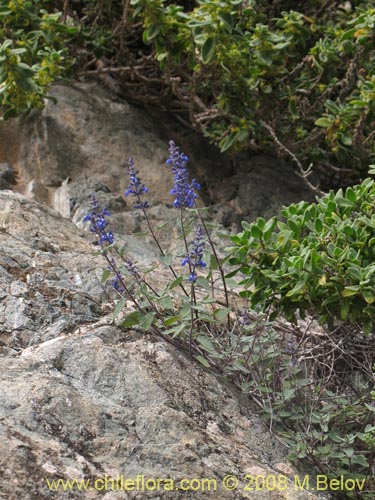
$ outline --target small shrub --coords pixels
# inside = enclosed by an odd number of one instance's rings
[[[167,253],[158,240],[158,228],[154,228],[148,216],[147,187],[141,180],[133,160],[129,160],[129,185],[124,195],[134,197],[134,209],[140,211],[158,250],[160,263],[157,268],[141,269],[128,255],[126,247],[118,248],[114,234],[108,229],[110,213],[92,197],[91,210],[84,219],[90,222],[90,231],[96,235],[98,246],[107,263],[102,280],[110,280],[116,295],[114,314],[119,326],[153,333],[187,352],[204,366],[224,375],[255,403],[263,420],[289,444],[291,460],[304,460],[329,477],[354,478],[362,482],[362,492],[340,492],[339,498],[372,499],[374,485],[371,472],[375,464],[375,434],[374,375],[372,369],[375,359],[370,337],[362,335],[361,328],[371,328],[373,319],[368,310],[375,292],[371,280],[374,231],[374,182],[367,178],[360,186],[323,197],[315,206],[302,203],[288,207],[283,211],[284,221],[258,219],[254,224],[244,223],[244,232],[231,238],[235,244],[226,258],[219,257],[202,211],[195,204],[199,182],[189,179],[187,168],[188,159],[171,141],[167,163],[174,177],[174,184],[171,188],[180,232],[181,251],[175,255]],[[297,310],[303,317],[305,310],[331,325],[330,329],[308,325],[304,330],[278,317],[271,321],[266,316],[271,307],[295,321]],[[153,273],[165,268],[171,280],[160,288],[153,283]],[[225,277],[224,268],[229,262],[238,268]],[[245,279],[238,285],[230,275],[244,273]],[[352,275],[364,279],[353,284]]]
[[[375,329],[375,182],[368,177],[360,185],[331,193],[319,199],[316,204],[300,203],[291,205],[282,211],[283,220],[272,219],[266,222],[262,217],[251,224],[243,222],[244,231],[233,238],[235,244],[229,262],[237,267],[244,276],[242,284],[247,289],[240,294],[249,298],[252,306],[259,306],[263,311],[274,307],[275,313],[282,313],[286,318],[295,322],[297,311],[303,317],[307,312],[316,316],[331,329],[342,323],[358,323],[366,334]]]
[[[62,12],[47,12],[40,1],[14,0],[16,1],[0,1],[0,37],[2,41],[0,45],[0,108],[5,119],[34,109],[43,107],[43,99],[47,97],[49,84],[67,75],[74,60],[65,47],[68,40],[78,32],[78,28],[74,25],[70,17],[70,22],[64,21]]]

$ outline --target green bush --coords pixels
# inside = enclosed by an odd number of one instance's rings
[[[342,476],[364,480],[362,492],[340,492],[339,498],[374,498],[374,484],[371,473],[375,448],[374,405],[374,372],[375,353],[372,347],[375,323],[375,182],[368,177],[361,184],[318,198],[314,205],[303,202],[284,208],[279,219],[275,217],[267,221],[260,217],[252,223],[243,222],[243,231],[231,238],[235,245],[229,249],[228,262],[237,268],[228,274],[228,278],[240,273],[242,277],[240,295],[249,300],[251,307],[266,314],[275,332],[272,337],[267,329],[250,342],[251,355],[243,355],[250,376],[241,385],[261,407],[263,418],[285,438],[291,447],[291,458],[305,460],[333,478]],[[295,324],[294,332],[289,326],[289,340],[276,326],[281,314]],[[312,323],[313,319],[318,320],[322,325]],[[309,322],[298,321],[298,316]]]
[[[178,2],[131,0],[134,19],[142,18],[144,25],[143,41],[151,47],[155,58],[160,62],[165,82],[189,113],[192,123],[218,145],[222,151],[244,149],[271,151],[285,155],[287,151],[297,154],[306,167],[312,162],[327,169],[334,164],[341,166],[350,164],[357,171],[363,169],[375,156],[371,138],[373,134],[375,77],[374,71],[375,50],[373,33],[375,10],[370,2],[296,2],[284,0],[272,3],[235,0],[219,1],[202,0],[194,3],[196,8],[186,9]],[[276,139],[286,148],[281,148]]]
[[[0,32],[3,42],[0,48],[0,103],[7,116],[40,106],[51,82],[69,74],[76,77],[91,76],[116,86],[116,90],[131,101],[171,110],[204,134],[223,151],[237,151],[244,149],[269,152],[291,157],[295,154],[305,170],[312,163],[319,172],[329,172],[327,177],[339,175],[336,168],[345,166],[353,178],[361,178],[368,163],[375,162],[373,137],[375,77],[375,50],[373,33],[375,10],[372,4],[364,0],[327,2],[323,0],[300,2],[291,0],[269,1],[236,0],[216,1],[206,0],[182,2],[138,0],[126,2],[100,1],[51,2],[44,0],[0,0]]]
[[[5,119],[23,112],[27,112],[34,108],[43,108],[43,98],[47,97],[49,84],[67,74],[73,61],[65,47],[67,40],[78,32],[72,22],[62,22],[62,12],[48,12],[42,5],[49,3],[42,0],[37,1],[17,0],[8,1],[0,0],[0,38],[2,42],[0,46],[0,108]]]
[[[253,224],[243,223],[243,232],[233,237],[234,247],[229,261],[245,276],[241,284],[247,289],[241,292],[243,296],[249,297],[252,307],[259,306],[263,311],[273,307],[276,313],[282,313],[290,320],[296,321],[296,311],[303,317],[306,312],[315,315],[332,329],[341,323],[358,324],[367,333],[375,330],[375,182],[368,177],[361,184],[336,193],[332,192],[321,198],[314,205],[303,202],[289,206],[282,211],[283,218],[279,221],[275,217],[268,221],[258,218]]]

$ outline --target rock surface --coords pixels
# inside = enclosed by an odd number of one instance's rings
[[[140,263],[151,265],[158,255],[152,242],[131,234],[144,229],[145,224],[140,214],[132,210],[132,200],[124,199],[122,194],[128,183],[124,170],[127,158],[132,155],[141,169],[142,179],[149,187],[150,215],[153,224],[176,218],[169,192],[173,181],[166,165],[168,138],[174,139],[191,158],[191,172],[203,183],[202,200],[212,205],[211,216],[218,221],[236,225],[243,216],[272,215],[284,204],[311,197],[292,172],[266,158],[238,159],[235,167],[196,137],[177,130],[169,119],[158,118],[125,103],[93,84],[81,84],[75,87],[53,86],[52,93],[59,101],[48,101],[44,111],[32,113],[24,122],[0,123],[3,140],[0,146],[0,161],[12,165],[18,174],[15,192],[0,189],[0,500],[66,500],[85,499],[126,500],[193,499],[316,500],[317,496],[306,491],[296,491],[292,482],[296,472],[287,459],[287,451],[253,414],[247,401],[229,386],[189,359],[174,347],[137,330],[124,330],[114,325],[112,313],[113,292],[101,285],[101,272],[105,264],[91,235],[83,230],[82,219],[89,207],[89,198],[92,191],[111,212],[112,229],[119,239],[126,242],[129,254]],[[121,477],[134,479],[141,474],[146,479],[170,478],[178,486],[181,479],[213,479],[217,488],[210,491],[111,491],[111,482],[105,490],[95,489],[94,481]],[[246,491],[246,475],[290,478],[285,491]],[[87,490],[72,489],[53,491],[48,487],[46,480],[90,480]],[[223,488],[223,480],[228,474],[239,478],[239,486],[232,490]],[[175,244],[175,233],[164,234],[164,242]],[[164,280],[161,272],[155,279]]]
[[[243,218],[254,220],[258,216],[269,217],[278,212],[282,206],[305,199],[313,200],[312,194],[295,174],[292,167],[283,161],[263,156],[252,156],[242,155],[233,159],[219,154],[217,150],[193,133],[185,131],[168,116],[153,112],[153,115],[126,103],[94,83],[82,83],[73,87],[58,84],[52,87],[51,94],[57,101],[47,100],[43,112],[35,111],[23,121],[0,122],[0,132],[4,139],[0,147],[0,161],[11,163],[19,174],[18,191],[44,203],[48,203],[65,217],[75,217],[78,209],[87,203],[87,184],[101,184],[116,197],[121,197],[128,184],[127,161],[130,156],[134,157],[143,181],[149,188],[148,198],[153,205],[169,205],[173,202],[169,193],[173,183],[171,172],[165,164],[168,154],[168,140],[173,139],[190,158],[191,175],[196,177],[202,185],[201,197],[206,205],[211,205],[220,223],[238,225]],[[127,199],[126,204],[128,210],[132,208],[132,201]]]
[[[0,191],[0,452],[0,498],[6,500],[65,500],[102,498],[108,500],[149,499],[274,499],[312,500],[318,498],[306,491],[295,492],[291,481],[285,491],[245,491],[247,475],[286,475],[293,479],[296,472],[287,461],[285,449],[253,414],[246,401],[228,386],[165,342],[133,330],[124,331],[112,324],[107,294],[96,277],[103,263],[88,235],[49,208],[10,191]],[[84,492],[77,489],[52,491],[45,480],[88,480],[102,488],[102,478],[135,478],[142,474],[146,479],[167,478],[174,480],[208,478],[216,481],[217,491],[111,491],[111,483],[105,492],[92,486]],[[222,482],[226,475],[234,475],[240,479],[238,488],[232,491],[223,489]],[[146,261],[153,259],[152,246],[137,249]]]

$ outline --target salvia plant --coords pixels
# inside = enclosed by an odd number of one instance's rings
[[[90,212],[84,217],[106,262],[102,280],[110,282],[116,296],[114,313],[117,323],[124,328],[151,332],[184,350],[203,365],[226,377],[247,395],[269,427],[278,433],[290,447],[290,457],[295,461],[306,460],[321,472],[333,478],[341,475],[363,481],[362,491],[340,492],[339,498],[373,499],[374,484],[371,471],[375,465],[375,404],[372,338],[369,332],[373,326],[372,304],[375,293],[373,280],[374,206],[374,182],[368,178],[359,186],[322,197],[314,206],[302,202],[284,209],[282,219],[257,219],[253,224],[243,223],[244,231],[231,238],[235,246],[227,249],[227,256],[219,256],[210,227],[196,203],[200,186],[195,179],[190,180],[187,166],[189,158],[170,140],[167,166],[171,172],[171,194],[178,221],[180,250],[173,256],[163,246],[149,216],[148,191],[132,158],[128,162],[129,184],[124,194],[134,200],[133,209],[141,212],[160,257],[160,265],[171,277],[164,286],[156,285],[151,269],[139,267],[127,252],[126,244],[120,249],[109,227],[110,214],[92,195]],[[319,328],[309,325],[302,329],[296,318],[305,312],[322,323]],[[296,324],[280,319],[275,312],[293,320]],[[243,273],[242,283],[234,280],[234,275]]]

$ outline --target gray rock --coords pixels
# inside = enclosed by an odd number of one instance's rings
[[[49,202],[49,194],[48,190],[42,183],[38,181],[34,179],[28,183],[25,190],[25,194],[27,198],[34,199],[42,203],[48,204]]]
[[[148,335],[132,330],[124,330],[112,325],[112,317],[106,304],[110,299],[97,278],[99,269],[103,267],[102,257],[97,255],[88,235],[50,209],[10,191],[1,191],[0,197],[0,382],[0,498],[10,500],[133,499],[245,499],[259,500],[291,498],[302,500],[316,500],[316,496],[305,491],[295,492],[291,481],[286,491],[244,491],[247,475],[286,475],[293,479],[296,471],[287,461],[287,450],[271,435],[239,394],[173,347]],[[168,478],[178,483],[182,478],[194,479],[207,478],[216,481],[217,491],[102,491],[92,490],[50,491],[46,480],[96,480],[123,477],[135,479],[140,473],[147,479]],[[231,491],[222,487],[223,478],[229,474],[239,477],[239,488]],[[152,261],[152,252],[138,246],[138,258]]]
[[[128,185],[127,161],[130,156],[134,157],[142,179],[149,188],[147,196],[152,205],[172,206],[173,200],[170,191],[173,185],[173,175],[165,163],[168,156],[168,140],[173,139],[190,158],[189,166],[191,177],[197,178],[202,185],[200,204],[211,206],[217,220],[226,225],[236,224],[237,228],[242,219],[254,220],[259,215],[266,217],[274,215],[285,205],[302,199],[313,200],[313,195],[296,175],[293,168],[284,161],[269,157],[244,154],[231,158],[221,154],[212,146],[192,132],[184,130],[166,114],[146,112],[121,100],[95,83],[79,83],[73,87],[62,85],[53,85],[50,95],[58,101],[48,100],[43,111],[35,111],[22,123],[16,120],[0,124],[0,133],[7,138],[0,150],[0,161],[12,161],[20,176],[17,186],[18,191],[49,204],[65,217],[70,217],[77,221],[87,206],[89,197],[88,187],[103,186],[112,194],[113,199],[125,208],[123,194]],[[126,199],[127,210],[132,210],[132,199]],[[40,186],[44,186],[44,194]]]
[[[238,227],[242,220],[253,220],[260,216],[266,219],[278,214],[282,207],[303,200],[311,202],[315,201],[315,196],[302,182],[291,165],[284,161],[260,155],[252,158],[242,158],[238,163],[235,174],[221,182],[219,186],[219,201],[225,206],[225,220],[226,226],[234,222]],[[212,190],[216,190],[216,186],[212,184]]]
[[[101,283],[102,270],[106,265],[93,236],[81,220],[90,208],[91,192],[111,211],[111,229],[134,261],[151,267],[160,253],[150,239],[138,239],[133,233],[144,230],[147,225],[142,215],[133,209],[132,200],[122,197],[127,186],[126,161],[130,155],[135,157],[143,180],[149,187],[151,224],[175,220],[177,215],[169,192],[174,181],[166,165],[168,137],[173,138],[191,158],[191,173],[203,183],[202,198],[210,205],[213,219],[236,225],[243,216],[271,215],[284,204],[307,195],[291,172],[287,174],[268,159],[242,158],[235,166],[192,136],[179,137],[169,120],[155,117],[115,98],[94,84],[80,84],[74,87],[55,85],[51,92],[58,102],[47,101],[44,112],[34,112],[24,121],[0,122],[0,131],[4,139],[0,152],[0,161],[11,162],[20,175],[15,189],[29,197],[10,191],[0,191],[0,500],[64,500],[191,499],[316,500],[317,496],[305,491],[295,492],[291,481],[285,491],[245,491],[246,475],[285,475],[293,479],[297,472],[287,460],[287,450],[267,430],[251,410],[247,401],[227,384],[206,371],[175,348],[142,332],[115,327],[112,316],[114,292]],[[190,479],[211,478],[217,482],[217,491],[101,491],[93,489],[54,492],[47,487],[46,479],[92,480],[122,476],[135,479],[139,473],[148,478]],[[176,223],[171,228],[160,228],[160,236],[166,247],[179,245]],[[240,479],[238,489],[224,490],[222,479],[231,473]],[[159,270],[151,274],[154,286],[165,286],[167,277]]]
[[[143,172],[143,179],[151,189],[153,199],[166,201],[167,189],[159,189],[170,180],[169,170],[164,163],[168,155],[165,143],[160,139],[154,126],[147,113],[115,98],[95,84],[81,84],[74,87],[63,85],[56,85],[51,88],[51,95],[58,101],[46,100],[44,111],[33,111],[22,124],[15,121],[8,124],[1,124],[0,130],[14,136],[5,147],[4,157],[14,156],[16,165],[24,184],[35,179],[52,190],[59,188],[67,177],[74,181],[83,174],[108,186],[110,190],[120,194],[128,185],[127,160],[132,155]]]

